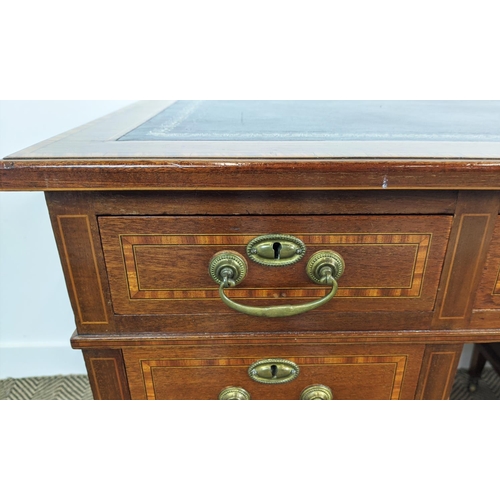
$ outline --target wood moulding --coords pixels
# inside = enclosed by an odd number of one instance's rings
[[[94,348],[99,349],[117,349],[142,346],[147,347],[178,345],[221,345],[240,344],[287,343],[294,344],[298,342],[307,344],[312,343],[329,343],[350,344],[379,343],[443,344],[484,343],[498,341],[498,335],[495,330],[483,330],[471,331],[467,330],[445,331],[406,331],[402,330],[393,332],[381,331],[371,331],[363,332],[355,331],[333,332],[305,332],[298,334],[294,332],[279,333],[261,332],[243,333],[193,334],[155,334],[151,333],[133,334],[80,334],[75,331],[71,339],[71,344],[74,349]]]
[[[103,159],[89,160],[75,159],[25,160],[5,159],[0,162],[0,190],[7,190],[77,191],[114,190],[119,191],[152,190],[294,190],[300,191],[315,190],[402,190],[414,189],[425,190],[435,189],[448,190],[467,189],[471,190],[500,189],[500,160],[433,160],[389,159],[283,159],[256,160],[236,158],[221,160],[150,159],[130,160]]]

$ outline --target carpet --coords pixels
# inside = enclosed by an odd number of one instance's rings
[[[68,376],[36,377],[15,379],[11,378],[0,380],[0,400],[89,400],[93,399],[87,375],[70,375]],[[469,378],[466,369],[458,369],[450,396],[450,400],[500,400],[500,378],[493,369],[484,369],[482,376],[478,383],[476,391],[472,392],[468,391]]]
[[[60,375],[58,376],[19,378],[8,378],[0,381],[0,400],[91,400],[93,399],[87,375],[72,375],[64,376]]]

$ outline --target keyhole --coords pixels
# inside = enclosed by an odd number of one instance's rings
[[[274,253],[274,258],[277,260],[281,259],[280,258],[280,254],[282,246],[281,243],[277,242],[276,241],[273,245]]]
[[[272,366],[271,364],[271,372],[272,378],[276,378],[278,369],[277,370],[277,366],[273,364]]]

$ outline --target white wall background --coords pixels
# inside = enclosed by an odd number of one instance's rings
[[[67,294],[62,271],[43,193],[39,192],[27,193],[0,192],[0,378],[86,373],[81,351],[71,349],[69,340],[75,328],[74,319]],[[0,101],[0,158],[112,112],[135,101]],[[466,346],[459,366],[467,366],[470,358],[471,346]]]
[[[39,192],[0,192],[0,378],[86,373],[81,351],[71,349],[69,340],[75,328],[74,317],[71,308],[43,193]],[[123,101],[0,101],[0,158],[36,143],[105,115],[133,102]]]

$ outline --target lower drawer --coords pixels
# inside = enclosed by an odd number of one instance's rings
[[[399,344],[373,344],[353,345],[320,343],[296,346],[275,344],[261,345],[221,345],[213,347],[183,346],[148,348],[124,348],[123,353],[132,399],[218,399],[222,391],[229,387],[242,388],[251,399],[300,399],[304,389],[314,385],[322,385],[330,389],[334,399],[346,400],[379,399],[414,399],[424,346]],[[280,378],[263,382],[253,380],[249,374],[249,366],[260,360],[285,360],[296,364],[299,368],[297,378],[283,383]],[[277,363],[269,361],[270,366]]]

